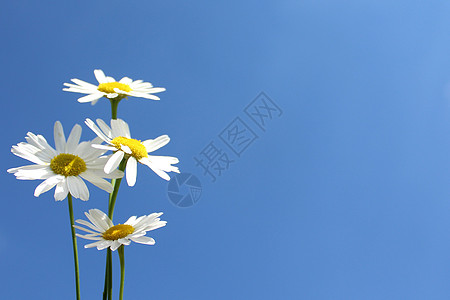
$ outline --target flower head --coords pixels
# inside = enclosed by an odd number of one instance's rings
[[[170,180],[169,176],[166,172],[179,172],[178,168],[171,165],[180,162],[176,157],[164,156],[153,156],[147,154],[164,146],[171,140],[167,135],[163,135],[156,138],[143,141],[131,138],[130,131],[127,123],[120,119],[112,119],[110,128],[102,119],[97,119],[98,127],[91,119],[86,119],[85,123],[104,141],[109,145],[92,145],[94,147],[105,150],[116,151],[110,158],[104,167],[104,171],[108,173],[117,168],[124,157],[128,159],[126,167],[126,178],[129,186],[134,186],[137,174],[137,161],[146,165],[162,178],[166,180]]]
[[[89,200],[89,191],[83,180],[84,179],[109,193],[113,191],[112,185],[103,178],[119,178],[123,176],[123,172],[116,170],[111,171],[108,176],[102,169],[109,157],[102,156],[107,150],[93,148],[91,144],[100,142],[99,137],[92,141],[79,143],[82,130],[80,125],[75,125],[66,141],[61,123],[57,121],[54,127],[54,136],[56,149],[52,148],[42,135],[36,135],[30,132],[27,133],[26,142],[22,142],[11,148],[12,153],[34,163],[34,165],[30,165],[14,168],[7,170],[9,173],[13,173],[17,179],[26,180],[32,180],[39,179],[44,181],[36,187],[34,194],[36,197],[56,186],[54,197],[57,201],[63,200],[69,193],[76,198],[83,200]]]
[[[124,77],[118,82],[112,77],[106,76],[102,70],[96,69],[98,70],[94,70],[94,74],[99,84],[97,86],[78,79],[70,79],[75,84],[69,83],[63,83],[67,87],[62,89],[65,91],[74,92],[78,93],[89,94],[78,99],[78,102],[84,103],[89,101],[93,106],[101,97],[105,97],[109,99],[115,99],[120,100],[128,96],[132,96],[137,97],[155,100],[160,100],[160,98],[152,94],[165,91],[165,88],[155,87],[150,83],[139,80],[134,81],[128,77]]]
[[[147,232],[164,226],[166,225],[167,221],[160,221],[159,217],[163,213],[153,213],[149,215],[145,215],[138,218],[134,216],[131,217],[123,224],[114,225],[110,218],[104,213],[97,209],[91,209],[88,213],[84,213],[90,222],[83,220],[76,220],[76,222],[91,229],[89,229],[76,225],[74,227],[89,233],[84,235],[80,234],[76,234],[78,237],[90,240],[95,240],[96,242],[86,245],[85,248],[97,247],[98,251],[109,247],[113,252],[122,245],[129,245],[131,241],[143,244],[151,245],[155,245],[155,239],[145,236]]]

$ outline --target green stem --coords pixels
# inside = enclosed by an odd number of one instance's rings
[[[111,251],[108,247],[107,252],[106,266],[105,273],[105,279],[103,295],[103,300],[112,300],[112,258]],[[114,207],[118,191],[121,183],[121,179],[114,179],[110,181],[114,188],[113,193],[109,195],[108,214],[111,220],[113,215]],[[119,97],[114,99],[110,99],[111,109],[111,119],[117,119],[117,115],[118,105],[121,99]],[[119,170],[124,170],[126,165],[126,160],[124,164],[123,160],[119,166]],[[121,166],[123,162],[123,167]]]
[[[120,289],[119,300],[123,300],[124,281],[125,272],[125,268],[124,251],[124,247],[122,244],[118,249],[119,258],[120,260],[121,276]]]
[[[114,99],[110,99],[111,107],[111,113],[112,117],[110,118],[114,119],[117,119],[117,115],[118,105],[120,101],[121,100]]]
[[[109,279],[111,274],[112,276],[111,264],[110,266],[111,258],[111,251],[108,247],[107,252],[106,266],[105,275],[105,279],[103,295],[103,300],[108,300],[108,295],[110,295],[112,295],[111,294],[110,289],[110,283]],[[110,297],[111,300],[111,296]]]
[[[76,285],[76,292],[77,300],[80,300],[80,290],[79,271],[79,264],[78,259],[77,242],[75,232],[74,223],[73,208],[72,201],[72,197],[70,193],[68,193],[68,202],[70,219],[73,248],[74,258],[75,269]]]
[[[111,251],[108,247],[107,252],[107,256],[105,274],[105,281],[103,295],[103,300],[112,300],[112,258]],[[111,220],[113,219],[114,208],[122,178],[117,179],[113,179],[111,182],[113,186],[113,193],[110,194],[109,199],[108,211],[108,215]],[[118,169],[124,172],[126,165],[127,159],[123,159],[120,164]]]
[[[114,189],[112,194],[110,194],[109,208],[108,215],[108,216],[112,221],[113,217],[115,204],[122,178],[117,178],[119,179],[115,179],[114,185]],[[119,165],[118,170],[123,171],[124,171],[126,166],[127,160],[127,158],[124,158]]]
[[[108,300],[112,300],[112,271],[113,273],[112,266],[112,257],[111,250],[109,247],[107,250],[108,268]]]

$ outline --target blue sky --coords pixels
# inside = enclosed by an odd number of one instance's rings
[[[132,245],[126,248],[125,299],[448,299],[450,292],[450,199],[449,179],[450,59],[450,4],[446,1],[320,1],[130,1],[80,1],[73,3],[50,1],[11,1],[3,3],[0,18],[3,111],[1,149],[2,211],[0,221],[0,275],[4,299],[75,299],[67,201],[55,203],[52,191],[35,198],[33,192],[39,181],[17,181],[6,169],[28,163],[10,153],[11,146],[22,141],[28,131],[44,135],[53,144],[53,123],[61,120],[67,133],[75,123],[82,124],[85,118],[109,118],[109,103],[105,98],[93,106],[76,102],[78,95],[61,91],[64,83],[75,77],[94,83],[93,69],[102,68],[107,75],[145,80],[166,88],[159,102],[133,98],[121,102],[118,115],[129,123],[133,135],[145,139],[168,133],[172,141],[158,154],[178,156],[180,171],[193,174],[202,182],[202,198],[191,208],[179,208],[168,201],[167,183],[140,165],[136,187],[121,186],[114,221],[123,222],[130,216],[162,211],[169,225],[149,234],[156,239],[156,246]],[[79,239],[82,293],[83,299],[99,299],[102,291],[105,251],[81,248],[87,242]],[[213,183],[194,160],[212,140],[236,160]],[[238,116],[259,136],[238,158],[220,141],[219,134]],[[282,109],[282,115],[271,120],[264,132],[248,119],[244,110],[262,91]],[[106,194],[90,185],[91,198],[88,202],[74,201],[76,219],[90,208],[106,209]],[[95,135],[83,124],[83,139],[92,139]],[[114,280],[118,289],[118,268]]]

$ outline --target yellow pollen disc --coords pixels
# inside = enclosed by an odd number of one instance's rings
[[[56,156],[52,159],[50,163],[50,167],[53,172],[57,174],[64,175],[65,177],[72,176],[77,176],[87,170],[86,165],[83,159],[75,155],[62,153]]]
[[[139,160],[144,157],[148,157],[148,155],[147,151],[145,147],[141,142],[140,140],[132,139],[124,137],[115,137],[111,142],[117,149],[121,150],[121,145],[123,145],[127,146],[131,149],[132,153],[131,155],[137,159],[138,160]]]
[[[99,83],[98,90],[105,93],[117,93],[113,90],[116,88],[121,90],[122,91],[128,92],[132,91],[132,90],[129,85],[117,82],[112,82],[108,83],[104,83],[100,84]]]
[[[123,224],[119,224],[110,228],[103,233],[102,237],[106,240],[117,240],[125,237],[133,233],[135,229],[130,225]]]

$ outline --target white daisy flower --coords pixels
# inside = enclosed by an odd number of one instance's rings
[[[26,142],[22,142],[12,147],[11,152],[20,157],[35,163],[34,165],[29,165],[16,168],[12,168],[6,171],[12,173],[20,180],[34,180],[39,179],[44,181],[36,187],[34,194],[36,197],[56,186],[54,197],[56,201],[60,201],[66,198],[69,192],[74,197],[85,201],[89,199],[89,191],[83,180],[84,179],[90,182],[94,185],[110,193],[113,191],[112,184],[102,178],[119,178],[123,176],[123,172],[116,170],[112,170],[107,175],[103,170],[104,166],[110,157],[102,156],[107,150],[93,148],[91,144],[102,142],[98,137],[92,141],[79,143],[82,130],[80,125],[75,124],[66,142],[62,125],[58,120],[54,126],[54,136],[56,149],[52,148],[42,135],[36,135],[30,132],[27,133]]]
[[[159,219],[162,213],[153,213],[149,215],[145,215],[138,218],[134,216],[131,217],[123,224],[114,225],[110,218],[103,212],[97,209],[91,209],[88,213],[84,212],[90,222],[83,220],[76,220],[76,223],[86,226],[91,229],[89,229],[76,225],[72,225],[76,228],[89,233],[84,235],[80,234],[76,234],[78,237],[90,240],[95,240],[96,242],[83,246],[87,248],[97,247],[98,250],[102,250],[109,247],[113,252],[122,245],[129,245],[132,241],[138,243],[149,245],[154,245],[155,241],[153,238],[145,236],[147,232],[165,226],[167,222]]]
[[[128,96],[138,97],[155,100],[160,100],[160,98],[152,94],[165,91],[165,88],[157,87],[153,87],[151,83],[140,80],[133,80],[127,77],[123,77],[118,83],[113,77],[106,76],[102,70],[96,69],[98,70],[94,70],[94,74],[99,84],[97,86],[78,79],[70,79],[75,84],[69,83],[63,83],[67,87],[62,89],[65,91],[74,92],[78,93],[89,94],[78,99],[78,102],[82,103],[89,102],[93,105],[102,97],[105,97],[109,99],[115,99],[120,100]]]
[[[127,123],[120,119],[112,119],[110,128],[102,119],[97,119],[98,127],[91,119],[86,119],[85,123],[104,141],[109,145],[94,145],[92,146],[100,149],[116,151],[109,159],[104,168],[105,173],[109,173],[118,167],[124,156],[127,160],[126,169],[126,179],[129,186],[134,186],[136,181],[137,173],[137,161],[146,165],[162,178],[166,180],[170,180],[169,176],[166,172],[179,172],[178,168],[171,165],[180,162],[176,157],[164,156],[153,156],[147,154],[164,146],[169,143],[170,139],[167,135],[163,135],[156,138],[143,141],[131,138],[129,127]]]

